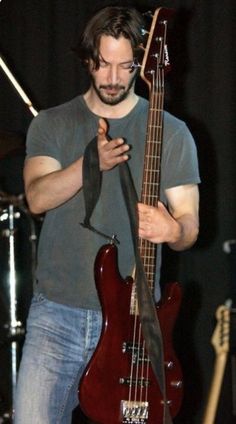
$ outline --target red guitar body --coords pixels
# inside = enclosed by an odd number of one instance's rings
[[[131,409],[136,410],[134,414],[130,411],[130,419],[125,414],[130,404],[125,403],[130,400],[130,387],[133,383],[129,377],[133,359],[132,354],[132,349],[129,349],[134,337],[135,316],[130,313],[130,305],[133,282],[132,278],[122,279],[118,270],[117,249],[113,243],[102,247],[98,253],[95,264],[95,276],[97,288],[102,307],[103,317],[103,326],[100,340],[83,376],[80,384],[79,393],[80,404],[83,411],[93,422],[100,424],[118,424],[122,423],[137,424],[145,423],[152,424],[161,424],[163,420],[163,408],[162,395],[150,364],[148,368],[148,377],[145,372],[146,385],[141,383],[139,377],[141,367],[143,370],[143,364],[134,364],[133,371],[140,384],[134,387],[136,403],[131,403]],[[161,302],[157,306],[157,312],[161,327],[163,339],[166,380],[166,390],[171,416],[174,417],[180,409],[183,394],[182,389],[182,375],[180,366],[172,347],[172,332],[181,302],[181,292],[180,287],[177,283],[169,284]],[[146,413],[138,411],[139,405],[141,409],[146,409]],[[135,346],[141,343],[139,339],[135,341]],[[142,398],[145,391],[145,399]],[[146,401],[145,405],[140,401]]]

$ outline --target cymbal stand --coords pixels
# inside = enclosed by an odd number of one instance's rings
[[[6,285],[8,290],[9,310],[9,323],[3,326],[8,330],[8,336],[7,336],[11,343],[11,385],[12,405],[14,405],[16,384],[17,376],[18,358],[19,350],[19,339],[25,332],[21,322],[17,320],[17,279],[15,261],[15,235],[16,231],[15,226],[15,219],[18,219],[20,216],[20,212],[15,210],[13,205],[9,203],[8,207],[1,216],[0,218],[2,221],[8,219],[9,227],[3,231],[3,235],[8,238],[9,242],[8,272],[6,274]]]

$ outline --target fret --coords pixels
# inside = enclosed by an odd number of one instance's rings
[[[154,124],[150,124],[149,123],[148,128],[162,128],[162,126],[160,125]]]
[[[151,185],[147,182],[149,181],[145,181],[143,184],[144,187],[148,186],[148,187],[152,188],[150,187],[154,187],[154,188],[159,185],[157,181],[157,183],[153,182]],[[151,172],[150,175],[152,174]]]
[[[154,263],[152,269],[153,270],[145,269],[146,275],[148,277],[149,281],[152,281],[155,274],[154,271]]]
[[[147,154],[147,160],[150,159],[155,159],[156,161],[157,163],[159,159],[160,160],[161,155],[160,157],[160,155],[153,155],[149,154],[148,156]],[[159,172],[159,169],[154,169],[153,171]]]
[[[150,194],[146,194],[145,196],[145,200],[144,198],[145,202],[143,203],[150,205],[150,206],[154,204],[156,204],[156,195],[152,195],[150,192]]]
[[[154,259],[154,257],[153,256],[149,256],[148,254],[145,255],[145,259],[144,264],[146,260],[147,261],[149,259]]]

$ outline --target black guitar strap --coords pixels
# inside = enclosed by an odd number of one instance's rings
[[[140,319],[142,326],[143,336],[145,340],[152,367],[162,393],[164,405],[163,424],[171,424],[172,422],[169,411],[166,395],[163,347],[161,331],[152,294],[147,282],[143,265],[138,246],[138,222],[136,206],[138,201],[138,197],[128,163],[124,162],[119,167],[121,185],[129,216],[133,243],[136,263],[136,283],[138,303]],[[90,224],[90,219],[100,194],[102,181],[102,174],[99,168],[99,162],[97,146],[97,136],[87,146],[84,153],[83,168],[83,190],[85,202],[85,209],[86,215],[83,224],[81,225],[110,240],[113,238],[100,232]]]

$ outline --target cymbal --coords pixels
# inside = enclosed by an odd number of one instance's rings
[[[5,131],[0,131],[0,159],[11,152],[19,149],[23,149],[25,145],[25,138],[22,134],[18,133],[11,132]]]

